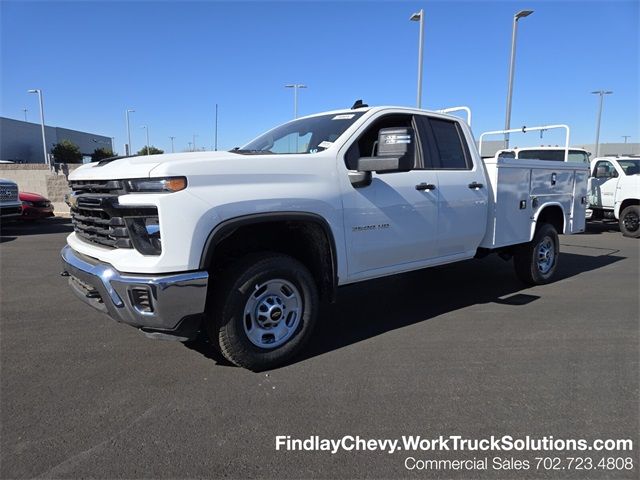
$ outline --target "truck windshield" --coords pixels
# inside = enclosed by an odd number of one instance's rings
[[[626,175],[636,175],[640,174],[640,159],[628,160],[617,160],[620,166]]]
[[[241,154],[306,154],[319,152],[327,148],[334,142],[359,118],[363,115],[364,111],[324,115],[296,120],[277,127],[258,137],[243,147],[231,150],[231,152]]]

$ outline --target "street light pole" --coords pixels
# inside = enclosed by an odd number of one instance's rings
[[[132,113],[136,111],[132,109],[127,109],[126,112],[126,119],[127,133],[128,139],[127,150],[125,153],[126,156],[132,155],[133,150],[131,142],[130,124],[129,113]]]
[[[147,125],[140,127],[146,130],[146,155],[150,155],[150,148],[149,135],[149,129]]]
[[[30,89],[27,93],[37,93],[39,98],[40,113],[41,119],[41,130],[43,147],[43,151],[45,164],[51,168],[51,164],[48,157],[46,142],[45,127],[44,111],[43,102],[43,95],[41,89]]]
[[[297,117],[298,107],[298,89],[303,88],[307,88],[307,86],[302,84],[288,84],[284,86],[286,87],[284,88],[293,88],[294,90],[294,119],[298,118]]]
[[[632,137],[628,135],[623,135],[622,138],[624,138],[624,143],[627,144],[627,142],[628,138]]]
[[[171,142],[171,152],[174,153],[174,139],[177,137],[173,136],[170,136]]]
[[[29,121],[27,119],[27,115],[28,109],[26,108],[23,109],[25,121],[25,122]]]
[[[418,62],[418,73],[417,96],[417,108],[421,108],[422,87],[423,79],[422,81],[423,71],[423,49],[424,27],[424,9],[419,10],[421,11],[415,13],[410,17],[410,21],[420,21],[419,26],[420,30],[419,35]]]
[[[600,135],[601,118],[603,109],[603,104],[604,96],[614,92],[611,91],[598,90],[600,91],[594,91],[590,93],[595,94],[600,96],[599,106],[597,120],[596,132],[595,147],[596,153],[596,157],[599,157],[600,151],[599,139]]]
[[[195,140],[197,136],[196,134],[193,134],[193,150],[195,153],[196,149],[196,142]]]
[[[510,126],[512,102],[512,98],[515,67],[516,43],[518,20],[528,16],[534,11],[532,10],[522,10],[515,14],[513,20],[512,34],[511,51],[509,73],[508,89],[506,107],[505,130],[509,130]],[[505,148],[509,148],[509,134],[505,133]]]
[[[218,105],[216,102],[215,107],[215,124],[214,143],[214,151],[218,151]]]

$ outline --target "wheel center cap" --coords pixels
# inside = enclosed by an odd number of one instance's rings
[[[273,321],[278,321],[282,316],[282,311],[281,309],[276,307],[277,308],[273,308],[270,314],[270,319]]]

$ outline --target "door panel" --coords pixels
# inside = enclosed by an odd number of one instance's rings
[[[589,185],[589,204],[596,207],[607,209],[613,209],[615,204],[615,196],[619,179],[617,173],[612,163],[608,161],[598,161],[595,166],[592,174],[597,175],[590,178]],[[598,167],[604,167],[605,174],[598,176]]]
[[[353,189],[345,194],[344,199],[346,245],[348,254],[349,276],[357,275],[368,271],[396,265],[425,260],[434,257],[436,248],[438,207],[438,198],[437,177],[434,172],[415,170],[410,172],[381,174],[373,174],[372,182],[369,186]],[[417,190],[415,186],[422,183],[430,184],[436,187],[431,190]]]
[[[484,182],[483,176],[474,171],[466,170],[459,170],[447,171],[441,170],[437,172],[439,184],[439,211],[437,252],[438,256],[452,255],[475,250],[480,243],[486,231],[488,196],[488,189]],[[468,188],[473,182],[482,183],[482,188]]]

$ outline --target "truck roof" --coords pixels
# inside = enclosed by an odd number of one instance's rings
[[[457,120],[464,120],[457,116],[439,112],[437,111],[423,109],[419,109],[414,107],[393,105],[384,105],[386,106],[364,107],[353,109],[343,109],[320,112],[296,118],[296,120],[304,118],[311,118],[319,116],[328,115],[348,114],[358,112],[370,112],[374,113],[380,111],[392,109],[393,110],[402,110],[408,113],[435,114],[440,116],[447,117]]]

